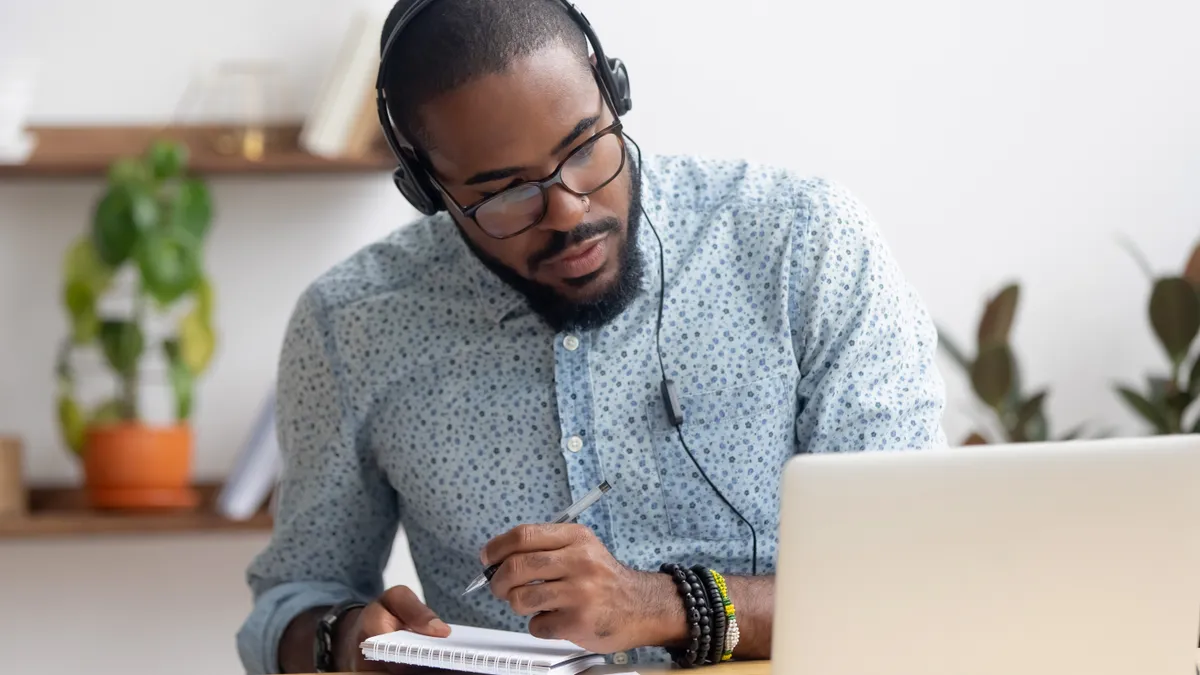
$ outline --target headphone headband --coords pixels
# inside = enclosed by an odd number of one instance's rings
[[[378,114],[385,140],[399,163],[392,177],[398,189],[419,212],[430,215],[445,208],[441,195],[431,182],[425,168],[417,156],[413,142],[400,138],[389,112],[384,89],[391,52],[403,29],[436,0],[415,0],[401,16],[382,44],[375,88]],[[619,117],[625,115],[632,107],[628,76],[624,64],[618,59],[608,59],[587,17],[569,0],[556,0],[561,7],[584,33],[596,57],[595,70],[604,93]]]

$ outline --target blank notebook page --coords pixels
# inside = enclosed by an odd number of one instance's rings
[[[576,673],[602,662],[604,658],[565,640],[546,640],[521,632],[505,631],[452,624],[450,637],[444,638],[430,637],[407,631],[400,631],[369,638],[361,644],[365,658],[413,665],[420,665],[483,673]]]

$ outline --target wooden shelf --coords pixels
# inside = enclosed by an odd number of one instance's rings
[[[23,164],[0,164],[0,179],[90,177],[105,175],[112,161],[121,156],[140,154],[154,138],[170,138],[186,143],[190,150],[189,171],[203,175],[253,175],[339,173],[382,173],[392,170],[396,163],[382,144],[366,156],[330,159],[307,153],[299,148],[300,125],[269,127],[266,152],[258,161],[216,151],[219,139],[230,131],[228,127],[200,126],[157,127],[153,126],[52,126],[32,127],[28,130],[37,136],[37,145],[31,157]]]
[[[172,534],[205,532],[270,531],[273,522],[265,508],[246,521],[234,521],[217,514],[214,507],[216,496],[220,489],[220,484],[200,484],[195,486],[201,496],[201,506],[195,510],[172,512],[108,512],[92,510],[87,503],[82,489],[51,487],[31,489],[29,495],[29,511],[27,515],[15,517],[0,517],[0,540],[127,534]]]

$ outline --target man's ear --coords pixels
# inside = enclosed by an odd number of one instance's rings
[[[592,66],[596,66],[597,62],[597,58],[595,54],[591,54],[589,58],[590,62]]]

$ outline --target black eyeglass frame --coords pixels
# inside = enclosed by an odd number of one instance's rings
[[[427,172],[432,182],[458,211],[471,220],[478,229],[489,237],[499,240],[509,239],[521,235],[540,224],[545,218],[549,208],[549,191],[553,186],[558,185],[568,192],[579,197],[585,197],[599,191],[608,185],[622,173],[628,160],[628,152],[623,133],[623,125],[613,106],[603,82],[598,81],[599,89],[606,106],[614,120],[612,124],[599,131],[586,141],[575,148],[561,161],[553,172],[543,179],[518,183],[465,207],[460,204],[443,184],[434,175],[431,168]],[[490,232],[480,224],[475,215],[481,208],[491,201],[500,198],[510,192],[531,185],[538,187],[543,203],[541,215],[530,224],[511,234],[498,236]],[[579,152],[593,145],[604,137],[616,133],[621,150],[621,162],[613,175],[597,187],[586,192],[578,192],[564,183],[562,176],[566,164]]]

